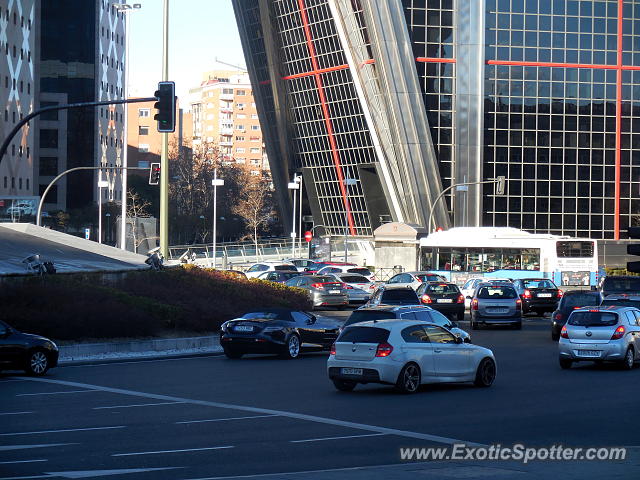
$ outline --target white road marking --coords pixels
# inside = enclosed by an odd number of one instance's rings
[[[23,411],[25,412],[12,412],[0,413],[0,416],[19,415],[31,414],[35,412],[27,411]]]
[[[163,401],[174,401],[197,405],[262,414],[271,414],[289,418],[324,424],[368,431],[375,433],[381,433],[451,445],[462,442],[468,446],[487,446],[477,443],[458,439],[423,433],[365,424],[328,418],[293,412],[217,402],[208,401],[141,392],[130,390],[107,387],[89,384],[36,377],[21,377],[27,380],[35,382],[49,383],[74,387],[92,389],[99,391],[140,397]]]
[[[269,415],[258,415],[252,416],[236,417],[226,418],[208,419],[202,420],[186,421],[174,422],[177,424],[191,424],[196,423],[217,422],[224,421],[239,420],[250,419],[261,418],[276,417],[280,416],[271,414]]]
[[[71,479],[77,479],[126,474],[135,473],[141,473],[166,470],[179,469],[184,467],[165,467],[163,468],[144,468],[128,469],[106,470],[71,471],[55,472],[47,472],[43,475],[12,477],[6,477],[0,478],[0,480],[19,480],[40,479],[44,478],[49,479],[56,477]]]
[[[0,446],[0,451],[20,450],[24,449],[41,448],[70,445],[74,445],[77,443],[54,443],[52,444],[34,444],[14,445]]]
[[[64,391],[56,392],[45,392],[37,393],[17,394],[16,397],[27,396],[51,395],[65,394],[82,393],[92,392],[95,393],[95,390],[88,390],[83,390]]]
[[[54,430],[40,431],[24,432],[4,433],[0,433],[0,436],[6,436],[29,435],[35,434],[58,433],[70,432],[85,431],[106,430],[113,429],[122,429],[127,427],[125,426],[110,426],[108,427],[94,427],[88,428],[66,429]]]
[[[156,403],[136,404],[126,405],[112,406],[94,407],[93,410],[108,409],[117,409],[124,408],[143,407],[152,406],[165,405],[182,404],[185,402],[160,402]]]
[[[46,459],[32,459],[34,460],[30,460],[10,461],[6,461],[0,462],[0,465],[5,464],[15,464],[30,463],[45,462],[49,461]]]
[[[374,434],[370,434],[356,435],[346,436],[328,437],[311,439],[299,440],[293,440],[289,443],[302,443],[322,441],[333,440],[348,439],[357,438],[370,437],[383,436],[388,434],[382,433],[376,433]]]
[[[117,457],[134,456],[145,455],[149,455],[169,453],[194,452],[203,451],[217,450],[224,449],[230,449],[235,447],[233,446],[218,446],[216,447],[208,447],[188,449],[165,450],[159,451],[137,452],[129,453],[113,454],[110,456]]]

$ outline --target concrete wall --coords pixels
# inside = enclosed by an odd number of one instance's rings
[[[383,242],[377,241],[375,247],[375,263],[376,269],[383,269],[392,268],[397,265],[401,265],[406,272],[418,269],[418,245],[414,244],[398,242]]]

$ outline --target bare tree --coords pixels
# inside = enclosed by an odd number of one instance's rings
[[[232,207],[232,212],[238,216],[242,217],[249,232],[246,236],[253,240],[255,244],[256,257],[258,254],[258,230],[267,225],[273,218],[275,213],[272,195],[273,190],[271,182],[267,175],[254,176],[245,171],[243,177],[244,185],[235,203]]]
[[[147,210],[151,203],[141,198],[139,194],[130,189],[127,193],[128,197],[127,208],[127,221],[131,226],[131,231],[135,253],[137,253],[138,248],[146,238],[139,242],[139,229],[138,218],[149,218],[150,216]]]

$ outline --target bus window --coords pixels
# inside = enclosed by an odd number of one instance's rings
[[[438,248],[438,270],[442,270],[447,271],[451,270],[451,248]]]
[[[502,257],[500,249],[484,249],[484,263],[483,270],[488,272],[492,272],[501,268],[501,257]]]
[[[452,263],[451,268],[454,271],[467,271],[466,260],[466,250],[454,249],[452,250],[451,263]]]
[[[513,270],[521,270],[521,255],[519,249],[503,249],[503,258],[502,269]]]
[[[522,249],[522,270],[540,270],[540,249]]]
[[[468,271],[473,271],[478,272],[482,271],[482,249],[468,249],[468,254],[467,258],[468,266]]]

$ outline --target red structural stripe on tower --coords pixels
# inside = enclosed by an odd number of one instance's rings
[[[334,66],[312,71],[299,73],[286,76],[282,77],[283,80],[290,80],[303,77],[320,74],[341,70],[350,68],[348,64],[344,64],[342,65]]]
[[[327,132],[333,159],[346,212],[347,221],[351,235],[356,235],[353,219],[350,208],[347,193],[347,188],[345,183],[336,141],[334,135],[331,119],[323,86],[319,66],[317,60],[310,27],[307,16],[306,8],[303,0],[298,0],[298,4],[310,57],[314,71],[312,72],[314,76]]]
[[[614,221],[614,239],[619,241],[620,235],[620,217],[621,179],[621,136],[622,96],[622,72],[623,50],[623,0],[618,0],[617,25],[617,61],[616,102],[616,136],[615,159]]]
[[[417,62],[428,63],[456,63],[456,60],[453,58],[448,58],[428,57],[417,57],[416,60]]]

